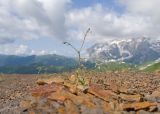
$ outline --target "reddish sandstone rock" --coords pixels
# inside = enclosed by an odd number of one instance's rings
[[[73,93],[77,93],[77,89],[76,85],[67,80],[63,82],[65,83],[63,85],[69,88],[69,90]]]
[[[37,79],[36,84],[40,85],[44,85],[48,83],[47,82],[43,80],[38,80]]]
[[[157,106],[151,106],[149,109],[150,112],[156,111],[157,110]]]
[[[112,106],[112,104],[105,102],[103,102],[102,105],[103,110],[107,113],[112,113],[110,112],[114,110]]]
[[[57,84],[56,83],[51,85],[46,85],[40,86],[36,88],[31,90],[31,95],[35,97],[41,96],[41,95],[53,92],[62,90],[64,87],[63,85]]]
[[[50,93],[52,94],[48,96],[48,99],[53,100],[61,101],[64,102],[66,100],[72,100],[70,101],[74,102],[74,104],[78,105],[82,104],[85,105],[90,108],[94,108],[95,107],[94,103],[91,102],[90,99],[87,98],[82,96],[77,96],[73,94],[68,91],[62,91],[58,92]]]
[[[110,83],[110,85],[109,83],[110,87],[113,92],[119,92],[119,86],[113,81],[108,82]]]
[[[114,97],[116,96],[116,94],[109,90],[105,90],[101,88],[97,85],[90,85],[90,86],[88,90],[89,93],[93,94],[98,97],[106,101],[108,101]]]
[[[87,98],[81,96],[77,96],[79,97],[75,98],[73,102],[78,105],[82,104],[89,108],[96,108],[96,106],[92,101]]]
[[[53,93],[47,97],[48,99],[53,100],[60,101],[64,102],[68,97],[59,92],[55,92]]]
[[[79,114],[78,108],[77,108],[71,100],[67,100],[64,102],[66,110],[66,114]]]
[[[130,95],[124,94],[120,94],[119,97],[124,100],[126,101],[133,102],[139,102],[141,99],[142,98],[141,95],[137,94],[138,95]]]
[[[121,93],[128,93],[128,89],[125,87],[121,87],[123,86],[119,87],[118,92]]]
[[[31,114],[37,114],[32,110],[28,113]]]
[[[39,85],[49,84],[56,83],[63,83],[64,81],[65,80],[61,77],[59,76],[57,77],[53,77],[45,79],[41,79],[37,80],[36,84],[37,83]]]
[[[148,102],[137,102],[133,103],[121,104],[120,105],[121,109],[124,110],[132,109],[137,110],[146,109],[152,106],[157,106],[157,104],[156,103]]]
[[[59,107],[58,110],[58,114],[66,114],[65,107]]]

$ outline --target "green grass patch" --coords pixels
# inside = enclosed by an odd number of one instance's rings
[[[0,82],[1,82],[5,80],[4,77],[0,76]]]
[[[105,71],[129,71],[136,70],[136,66],[135,66],[131,64],[124,63],[118,62],[110,62],[108,63],[107,63],[99,65],[96,66],[95,70],[98,71],[104,72]]]
[[[152,65],[147,67],[147,68],[144,69],[144,71],[149,72],[160,72],[160,62],[158,63],[156,63]]]

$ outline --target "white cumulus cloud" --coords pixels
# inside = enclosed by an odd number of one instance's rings
[[[56,51],[42,50],[35,50],[31,49],[26,45],[20,44],[22,45],[7,44],[3,44],[5,45],[1,45],[0,48],[0,54],[11,55],[19,55],[23,56],[30,55],[41,55],[52,54],[56,54],[57,52]]]
[[[76,32],[75,30],[71,30],[70,33],[73,37],[78,36],[79,38],[87,27],[91,27],[93,34],[91,38],[90,36],[90,40],[95,41],[103,41],[108,39],[119,38],[125,38],[142,37],[144,36],[154,38],[160,38],[160,20],[159,18],[160,14],[157,9],[159,9],[156,4],[159,4],[158,0],[147,0],[150,1],[149,3],[144,1],[146,0],[123,0],[119,3],[128,9],[122,14],[119,14],[119,13],[106,8],[100,4],[96,4],[96,5],[85,8],[80,9],[76,9],[70,12],[67,16],[68,26],[73,27],[71,28],[76,28]],[[143,4],[147,6],[143,8]],[[151,1],[153,3],[151,4],[150,3]],[[153,5],[151,8],[150,4],[151,5]]]
[[[0,52],[6,54],[14,52],[14,54],[33,53],[38,53],[31,49],[28,48],[30,47],[10,45],[11,49],[9,49],[9,43],[12,44],[16,40],[29,40],[43,38],[56,38],[62,40],[66,40],[66,38],[70,38],[70,39],[75,41],[83,38],[84,33],[87,28],[90,27],[92,31],[92,34],[88,36],[87,41],[104,41],[109,39],[118,38],[120,39],[123,38],[142,37],[145,36],[153,38],[160,38],[160,16],[159,9],[160,0],[114,0],[117,4],[122,6],[125,10],[121,14],[119,11],[107,8],[107,6],[101,4],[100,2],[96,4],[85,7],[80,8],[70,7],[74,1],[75,0],[0,0],[0,42],[1,46]],[[39,53],[51,53],[42,50]],[[114,6],[116,10],[116,5]]]
[[[62,39],[67,36],[66,35],[65,18],[66,7],[69,2],[70,4],[70,0],[1,0],[0,3],[0,43],[7,43],[8,39],[17,40],[18,39],[26,39],[26,40],[45,37],[55,38]],[[6,38],[6,42],[4,41]],[[9,41],[10,44],[10,40]]]

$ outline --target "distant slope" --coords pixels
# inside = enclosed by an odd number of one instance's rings
[[[73,58],[69,58],[67,57],[54,54],[53,55],[49,55],[35,56],[34,64],[35,63],[40,63],[44,65],[48,65],[61,66],[75,66],[76,62],[77,61]]]
[[[76,60],[73,58],[69,58],[67,57],[54,54],[50,55],[44,55],[38,56],[34,55],[30,56],[24,56],[8,55],[0,55],[0,66],[28,66],[34,64],[50,65],[59,66],[71,66],[76,64]]]
[[[0,73],[19,74],[29,74],[46,73],[57,73],[61,72],[75,70],[73,69],[77,68],[77,60],[76,62],[75,58],[71,58],[54,54],[50,55],[44,55],[38,56],[34,55],[30,56],[25,56],[7,55],[0,55]],[[88,61],[87,61],[83,63],[87,68],[91,68],[94,67],[94,63],[92,63]]]
[[[144,69],[143,70],[143,71],[150,72],[160,72],[160,62],[150,65]]]
[[[95,71],[103,71],[101,72],[108,71],[125,71],[136,70],[136,67],[134,65],[126,63],[116,62],[107,62],[109,63],[105,63],[98,65],[97,65],[95,69],[97,70]]]
[[[32,64],[35,60],[35,56],[34,55],[32,56],[23,56],[9,55],[0,55],[0,66],[15,66],[28,65]]]
[[[0,73],[19,74],[29,74],[46,73],[56,73],[60,72],[69,71],[75,68],[76,66],[76,60],[74,58],[70,58],[54,54],[50,55],[44,55],[38,56],[34,55],[30,56],[25,56],[7,55],[0,55]]]

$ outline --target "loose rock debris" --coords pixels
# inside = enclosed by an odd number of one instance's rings
[[[144,87],[148,86],[150,80],[146,79],[144,80],[148,80],[141,83],[141,78],[140,80],[136,80],[133,78],[129,78],[129,80],[135,80],[135,87],[131,87],[126,85],[132,85],[127,81],[125,82],[112,80],[114,77],[110,80],[106,79],[103,83],[104,84],[91,83],[85,90],[82,86],[83,89],[77,87],[81,86],[83,85],[75,85],[72,80],[66,80],[62,78],[64,77],[55,77],[57,78],[44,79],[38,80],[37,83],[39,86],[30,90],[31,95],[29,99],[22,100],[20,106],[25,109],[23,110],[27,113],[32,114],[160,114],[160,89],[157,88],[154,92],[148,91],[148,93],[142,89],[147,90],[145,89],[151,90],[151,88],[155,88],[153,84],[152,87],[144,88]],[[126,80],[127,77],[122,77],[121,76],[121,81],[123,78]],[[120,79],[118,75],[115,80]],[[105,83],[108,86],[104,87]],[[140,88],[140,91],[139,89],[135,88]],[[74,78],[73,75],[72,78]],[[110,86],[110,88],[107,87]]]
[[[0,82],[0,114],[56,114],[61,113],[65,114],[70,113],[70,114],[74,113],[83,114],[160,114],[160,73],[152,73],[154,74],[135,72],[110,72],[105,73],[95,72],[87,72],[86,75],[90,82],[90,86],[75,85],[76,79],[73,73],[72,74],[66,73],[68,74],[54,74],[50,75],[46,74],[42,75],[5,75],[6,79]],[[63,102],[64,97],[61,93],[62,97],[61,100],[52,100],[55,95],[57,99],[57,95],[53,94],[61,94],[57,91],[60,90],[64,91],[64,93],[68,94]],[[103,94],[99,94],[98,90],[107,91],[106,93],[110,95],[109,99],[108,101],[106,95],[103,99]],[[36,97],[36,92],[32,92],[40,87],[43,87],[42,92],[37,94],[41,97]],[[97,92],[91,91],[94,86]],[[75,96],[70,101],[70,95]],[[60,89],[58,89],[52,89],[56,87]],[[73,100],[77,98],[81,100]],[[139,105],[143,105],[142,106],[139,109]],[[43,82],[38,84],[39,81]],[[52,99],[48,98],[52,96]],[[46,91],[43,93],[44,89]],[[144,105],[146,107],[142,107]],[[141,104],[134,104],[139,103]]]

